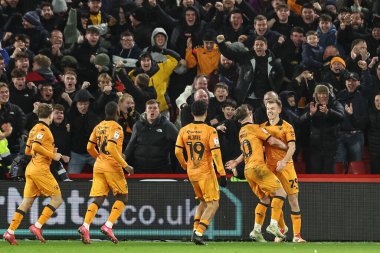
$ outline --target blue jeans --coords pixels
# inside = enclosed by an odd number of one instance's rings
[[[358,131],[354,133],[350,132],[341,132],[339,135],[338,140],[338,144],[336,156],[336,162],[342,162],[347,163],[353,161],[361,161],[363,156],[364,140],[364,135],[362,131]]]
[[[73,174],[78,174],[82,172],[84,166],[87,164],[91,166],[93,166],[95,162],[95,159],[91,156],[88,154],[80,154],[73,152],[71,152],[71,155],[70,160],[68,166],[68,173]]]

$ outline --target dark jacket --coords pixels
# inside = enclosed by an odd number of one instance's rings
[[[10,149],[11,153],[18,153],[20,148],[20,146],[19,137],[23,134],[25,125],[26,117],[24,113],[20,107],[16,105],[9,102],[5,103],[7,104],[1,105],[0,114],[0,126],[4,124],[5,123],[10,123],[13,128],[12,133],[8,138],[7,136],[8,144],[8,148]]]
[[[90,101],[90,104],[94,100],[93,96],[85,89],[80,89],[76,94],[74,98],[73,103],[70,110],[69,109],[67,120],[70,125],[71,147],[71,151],[80,154],[87,154],[87,143],[92,132],[94,127],[99,123],[98,115],[94,113],[91,109],[91,104],[87,114],[81,114],[78,110],[76,105],[78,101]]]
[[[353,92],[348,92],[347,88],[338,93],[337,99],[343,106],[352,104],[353,110],[353,115],[349,115],[346,111],[345,116],[339,130],[344,131],[364,130],[366,128],[368,121],[368,105],[367,101],[360,91],[360,86]]]
[[[78,62],[78,83],[82,83],[84,81],[88,81],[92,84],[89,88],[89,92],[95,92],[97,88],[98,71],[93,63],[90,62],[91,55],[96,55],[100,53],[107,53],[107,50],[99,45],[99,41],[96,46],[91,46],[86,39],[80,44],[74,43],[72,47],[64,53],[72,56],[76,58]]]
[[[130,141],[125,151],[126,158],[128,163],[135,167],[135,173],[168,173],[172,172],[170,167],[169,152],[173,149],[178,133],[177,128],[163,116],[159,115],[157,119],[151,124],[146,120],[146,115],[145,113],[141,115],[139,122],[138,120],[133,127],[132,136]]]
[[[9,86],[10,98],[10,102],[15,104],[19,106],[23,111],[26,115],[27,114],[33,111],[33,104],[36,100],[36,90],[34,89],[30,89],[26,87],[25,89],[21,90],[16,89],[14,85],[12,84],[10,85]]]
[[[369,114],[368,141],[368,145],[371,156],[376,157],[380,156],[379,155],[380,149],[380,130],[379,132],[380,126],[380,110],[375,109],[371,109],[370,113]]]
[[[239,76],[236,88],[234,92],[234,97],[238,99],[238,103],[242,103],[252,94],[248,94],[248,92],[255,83],[254,76],[255,76],[256,60],[255,61],[256,53],[253,51],[247,51],[233,50],[227,47],[226,42],[218,43],[220,51],[224,56],[238,63],[239,72]],[[268,51],[267,54],[267,69],[269,82],[268,87],[268,91],[272,90],[278,93],[280,90],[283,82],[283,78],[285,73],[280,59],[275,59],[273,55]]]
[[[112,102],[112,101],[117,103],[119,99],[115,89],[114,89],[108,94],[105,93],[100,91],[100,88],[97,92],[94,104],[94,112],[98,115],[99,115],[102,120],[105,118],[105,107],[107,103]]]
[[[335,100],[330,96],[329,101],[327,106],[329,110],[327,114],[322,113],[318,110],[313,116],[310,116],[310,107],[309,103],[305,108],[305,112],[300,116],[301,123],[306,123],[310,125],[310,143],[321,147],[325,147],[326,150],[331,148],[335,153],[336,146],[336,142],[337,132],[342,121],[344,116],[344,108],[341,103]]]

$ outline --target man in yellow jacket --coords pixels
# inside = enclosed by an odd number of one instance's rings
[[[149,78],[150,76],[149,86],[153,86],[156,90],[157,94],[157,100],[159,101],[161,114],[168,118],[169,114],[170,101],[168,96],[166,93],[170,77],[177,65],[180,59],[179,54],[172,50],[168,49],[162,49],[156,46],[152,46],[152,52],[159,52],[166,56],[167,60],[163,62],[157,64],[152,58],[150,50],[141,54],[136,65],[137,67],[129,72],[129,76],[134,82],[134,80],[138,74],[143,73],[148,74]]]

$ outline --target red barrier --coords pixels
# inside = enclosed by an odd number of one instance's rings
[[[298,174],[299,182],[324,182],[328,183],[332,182],[349,183],[380,183],[380,175],[364,174],[352,175],[354,174]],[[186,179],[188,175],[184,174],[136,174],[129,176],[125,176],[129,179]],[[70,174],[70,179],[92,179],[92,174]],[[227,176],[230,177],[230,175]]]

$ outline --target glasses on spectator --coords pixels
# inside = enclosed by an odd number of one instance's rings
[[[132,37],[131,39],[122,38],[121,41],[133,41]]]

